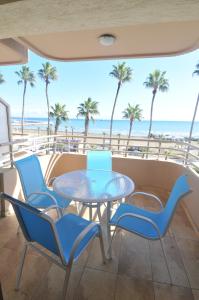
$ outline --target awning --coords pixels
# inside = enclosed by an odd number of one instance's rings
[[[189,0],[157,1],[153,2],[146,0],[139,1],[133,0],[79,0],[73,1],[47,0],[43,1],[37,0],[31,0],[27,1],[23,0],[14,2],[0,5],[0,64],[5,64],[26,63],[28,48],[46,58],[67,61],[93,59],[120,58],[133,57],[146,57],[176,55],[194,50],[199,48],[199,1]],[[103,34],[113,34],[116,38],[115,43],[110,46],[104,46],[99,43],[99,36]],[[1,2],[7,3],[9,0]]]
[[[0,40],[0,65],[19,64],[23,64],[27,62],[28,58],[27,51],[27,47],[16,41],[14,39],[8,38],[9,39],[4,39]]]
[[[119,27],[115,28],[107,28],[106,31],[100,29],[96,30],[89,30],[74,32],[65,32],[53,34],[37,35],[28,36],[18,39],[23,45],[42,56],[52,59],[69,61],[74,60],[119,58],[164,56],[175,55],[188,52],[193,50],[199,48],[199,31],[196,29],[199,28],[199,22],[186,22],[184,23],[170,23],[143,25]],[[113,34],[117,38],[113,45],[107,47],[100,44],[98,38],[100,36],[105,33]]]

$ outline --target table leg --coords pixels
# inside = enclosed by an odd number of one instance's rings
[[[92,221],[92,208],[93,207],[89,206],[89,220]]]
[[[107,237],[108,245],[107,258],[110,259],[112,258],[111,240],[111,228],[110,224],[111,212],[111,204],[108,200],[107,205]]]
[[[97,213],[99,221],[100,224],[101,222],[101,216],[100,205],[101,204],[97,203]]]
[[[78,213],[80,217],[81,215],[81,218],[83,214],[85,209],[84,204],[83,202],[82,205],[82,206],[79,212]]]

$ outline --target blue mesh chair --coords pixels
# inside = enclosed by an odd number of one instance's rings
[[[162,238],[166,233],[174,213],[177,205],[180,199],[185,195],[191,191],[188,183],[186,175],[181,175],[177,180],[174,185],[167,202],[165,208],[159,198],[153,195],[139,192],[134,193],[133,195],[140,194],[149,195],[159,202],[162,208],[159,212],[155,212],[143,209],[133,205],[125,203],[120,204],[120,205],[111,219],[110,225],[116,226],[113,235],[112,239],[113,239],[117,226],[121,228],[134,233],[147,239],[154,240],[160,240],[163,253],[167,264],[166,256],[164,250],[162,243]],[[167,265],[168,272],[170,276],[169,270]],[[171,281],[171,275],[170,278]]]
[[[14,164],[19,174],[20,179],[25,199],[28,203],[35,207],[40,208],[46,208],[54,204],[58,205],[63,211],[69,204],[71,202],[67,200],[60,196],[55,192],[47,187],[45,182],[43,176],[41,168],[40,163],[36,155],[32,155],[27,157],[14,162]]]
[[[90,170],[99,170],[112,171],[112,155],[111,151],[107,151],[103,150],[104,151],[88,151],[87,154],[87,169]],[[81,215],[86,207],[90,208],[89,209],[89,219],[92,220],[92,210],[93,208],[97,208],[97,213],[99,220],[101,220],[100,203],[94,204],[84,203],[82,206],[80,213],[80,215]]]
[[[103,261],[105,264],[105,257],[101,229],[99,225],[93,222],[88,221],[74,214],[67,214],[60,217],[60,207],[55,205],[46,209],[45,212],[46,212],[53,208],[57,210],[58,218],[55,222],[46,214],[33,207],[28,204],[15,199],[10,196],[0,192],[0,199],[8,200],[12,205],[25,239],[25,243],[18,269],[16,283],[16,289],[18,291],[25,258],[28,247],[32,248],[49,259],[52,262],[64,269],[66,272],[63,291],[63,299],[65,299],[71,270],[73,261],[76,261],[91,241],[97,236],[99,237]],[[37,244],[42,247],[38,247]],[[45,252],[47,248],[48,252]]]

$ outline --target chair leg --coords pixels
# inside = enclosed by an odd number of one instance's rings
[[[99,221],[100,222],[102,217],[101,217],[100,204],[98,202],[97,207],[97,213]]]
[[[105,254],[104,245],[102,233],[102,230],[100,226],[99,229],[100,227],[99,232],[99,238],[101,251],[103,264],[106,264],[106,258]]]
[[[92,221],[92,208],[93,207],[89,206],[89,220]]]
[[[79,212],[79,216],[81,216],[82,218],[84,211],[85,213],[85,205],[83,203]]]
[[[165,261],[167,268],[167,269],[169,276],[170,280],[170,284],[172,284],[172,280],[170,271],[168,265],[165,251],[163,246],[163,242],[161,236],[160,238],[160,242],[161,246]]]
[[[63,217],[64,216],[65,208],[61,208],[60,213],[61,211],[61,217]]]
[[[16,280],[16,285],[15,290],[19,290],[20,281],[21,277],[24,264],[26,254],[28,246],[26,243],[25,245],[21,255],[20,262],[18,268]]]
[[[76,202],[75,204],[76,206],[78,216],[79,214],[80,216],[81,210],[82,212],[83,205],[79,204],[81,203]]]
[[[66,298],[68,286],[70,276],[71,270],[71,266],[67,266],[66,269],[66,273],[64,281],[63,294],[63,300],[67,299]]]
[[[109,224],[111,216],[111,204],[108,200],[107,205],[107,237],[108,245],[108,249],[107,253],[108,259],[111,259],[112,257],[111,239],[111,225]]]

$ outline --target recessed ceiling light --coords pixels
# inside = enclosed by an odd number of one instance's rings
[[[116,37],[114,35],[110,34],[104,34],[100,36],[99,35],[98,39],[101,45],[106,46],[110,46],[114,44],[116,40]]]

